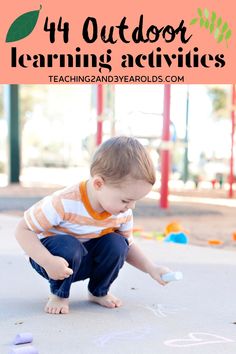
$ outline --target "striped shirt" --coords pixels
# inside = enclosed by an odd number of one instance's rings
[[[117,215],[113,215],[105,211],[101,213],[96,212],[91,205],[87,194],[86,185],[86,180],[80,183],[60,190],[44,198],[25,211],[24,218],[30,230],[36,233],[40,239],[50,236],[61,234],[68,234],[74,236],[83,242],[85,242],[91,239],[100,237],[111,232],[117,232],[128,239],[130,245],[133,241],[133,237],[132,233],[133,227],[133,217],[131,209]]]

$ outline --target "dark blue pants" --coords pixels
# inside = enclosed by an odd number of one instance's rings
[[[45,238],[41,240],[42,244],[48,249],[51,254],[62,257],[68,261],[69,267],[73,270],[73,274],[70,277],[63,280],[54,280],[49,278],[45,270],[30,258],[30,262],[32,266],[38,273],[49,281],[51,293],[63,298],[69,297],[71,283],[89,278],[88,290],[95,296],[104,296],[108,293],[110,285],[117,277],[119,272],[125,261],[129,249],[128,242],[125,238],[117,233],[109,233],[104,236],[82,243],[74,237],[69,235],[57,235]]]

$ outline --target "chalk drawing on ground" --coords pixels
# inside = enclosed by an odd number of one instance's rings
[[[96,342],[94,343],[100,347],[103,347],[114,340],[138,340],[142,339],[152,332],[150,327],[143,327],[141,328],[132,330],[120,331],[112,331],[100,336],[96,337],[94,341]]]
[[[188,334],[188,338],[184,338],[174,339],[164,341],[164,344],[170,347],[186,347],[203,345],[212,344],[231,343],[236,342],[236,341],[222,336],[210,333],[200,332],[192,332]]]

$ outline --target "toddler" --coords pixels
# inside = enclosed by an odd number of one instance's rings
[[[32,266],[41,276],[48,280],[50,288],[50,295],[45,308],[46,312],[52,314],[65,314],[69,312],[69,296],[72,283],[89,278],[88,289],[89,300],[109,308],[119,307],[123,304],[120,299],[109,293],[109,288],[116,278],[125,261],[149,275],[162,285],[166,284],[160,277],[170,269],[155,265],[141,250],[134,241],[132,233],[133,225],[132,209],[134,209],[136,201],[142,198],[150,192],[155,182],[155,170],[149,155],[143,146],[134,138],[121,136],[112,138],[103,143],[94,154],[90,169],[90,178],[86,181],[81,181],[77,184],[58,191],[40,201],[27,210],[17,226],[16,231],[16,238],[27,255]]]

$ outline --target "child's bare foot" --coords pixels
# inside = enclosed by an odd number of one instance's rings
[[[46,305],[44,311],[50,314],[65,314],[69,313],[69,299],[67,298],[61,298],[55,295],[51,294],[50,293],[49,299]]]
[[[117,298],[111,294],[108,294],[104,296],[99,297],[92,295],[89,291],[89,300],[96,303],[100,304],[102,306],[110,308],[120,307],[122,304],[121,300]]]

